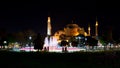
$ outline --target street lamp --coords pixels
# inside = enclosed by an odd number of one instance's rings
[[[6,41],[2,42],[5,44],[8,42]]]
[[[4,45],[4,49],[5,47],[6,49],[7,41],[3,41]]]
[[[31,38],[33,37],[29,36],[29,40],[33,39]]]
[[[31,52],[31,44],[32,38],[33,37],[29,36],[29,40],[30,50]]]

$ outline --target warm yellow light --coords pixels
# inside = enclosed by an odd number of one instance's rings
[[[67,42],[69,41],[67,40],[66,40]]]
[[[48,17],[48,22],[50,22],[50,17]]]
[[[88,27],[88,30],[90,30],[90,27]]]
[[[98,21],[96,21],[96,26],[98,26]]]
[[[87,36],[87,34],[88,33],[84,32],[84,35]]]
[[[75,35],[75,36],[79,35],[78,31]]]

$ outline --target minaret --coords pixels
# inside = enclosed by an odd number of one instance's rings
[[[95,29],[95,35],[97,39],[98,36],[98,23],[97,18],[96,16],[96,20]]]
[[[91,36],[90,29],[91,31],[90,26],[90,25],[88,25],[88,36]]]
[[[50,36],[51,34],[51,21],[50,17],[48,17],[47,26],[47,35]]]

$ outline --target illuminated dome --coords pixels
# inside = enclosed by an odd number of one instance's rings
[[[71,28],[70,29],[74,28],[78,28],[79,26],[76,24],[69,24],[65,27]]]
[[[63,30],[57,30],[59,31],[55,32],[54,36],[59,40],[63,37],[61,36],[64,35],[66,40],[69,40],[70,38],[71,37],[76,36],[80,34],[85,35],[83,36],[87,36],[87,32],[85,32],[84,28],[78,26],[77,24],[71,23],[72,24],[67,24],[64,28]]]
[[[64,30],[66,34],[66,36],[77,36],[79,34],[78,29],[79,31],[79,26],[76,24],[68,24],[64,29]]]
[[[65,34],[63,30],[58,30],[60,31],[55,32],[54,37],[55,37],[59,40],[60,35]]]

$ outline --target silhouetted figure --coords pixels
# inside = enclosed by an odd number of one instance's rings
[[[39,34],[38,34],[36,39],[33,41],[34,45],[34,50],[35,48],[38,52],[39,51],[43,49],[43,47],[44,42],[42,36]]]
[[[62,47],[62,52],[65,52],[64,47]]]
[[[47,51],[47,49],[48,48],[44,47],[44,51]]]
[[[49,47],[47,47],[47,51],[49,51]]]
[[[67,52],[67,48],[66,45],[68,45],[68,42],[64,40],[62,42],[61,40],[62,52]]]
[[[64,51],[67,52],[68,52],[67,47],[68,46],[65,46]]]

